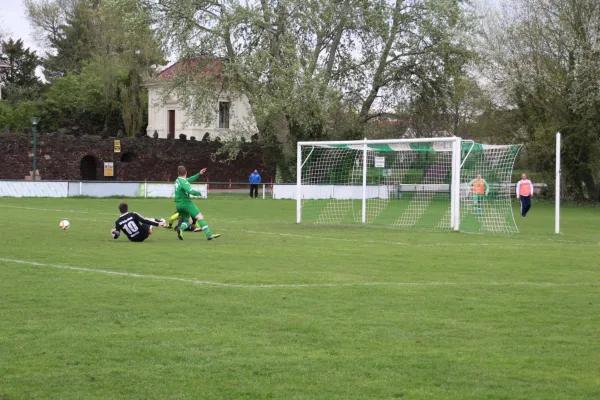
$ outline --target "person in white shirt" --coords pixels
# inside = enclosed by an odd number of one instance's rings
[[[528,180],[526,174],[522,174],[521,179],[517,184],[516,189],[516,195],[517,199],[520,199],[521,207],[521,215],[524,219],[528,212],[531,207],[531,199],[534,192],[534,188],[532,182]]]

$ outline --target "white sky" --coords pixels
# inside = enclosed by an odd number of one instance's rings
[[[36,50],[40,53],[41,48],[39,47],[31,36],[31,32],[32,32],[25,14],[25,8],[22,3],[22,0],[0,0],[0,27],[9,34],[9,36],[16,40],[20,38],[22,39],[26,47]]]

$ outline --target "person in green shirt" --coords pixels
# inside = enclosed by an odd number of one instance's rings
[[[206,167],[197,174],[187,178],[187,169],[183,166],[178,166],[178,177],[175,182],[175,189],[174,193],[176,210],[183,222],[179,226],[175,228],[179,239],[183,241],[183,236],[182,232],[186,230],[191,224],[190,218],[199,225],[200,230],[204,232],[208,240],[219,238],[221,234],[213,234],[210,230],[202,214],[189,197],[190,195],[199,196],[202,194],[191,187],[190,183],[195,181],[206,171]]]

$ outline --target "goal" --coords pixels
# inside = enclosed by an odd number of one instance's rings
[[[476,143],[456,137],[444,138],[376,140],[322,142],[299,142],[297,148],[297,170],[296,193],[298,223],[336,224],[368,224],[399,228],[420,228],[426,230],[443,229],[476,232],[512,233],[517,231],[511,204],[511,178],[514,161],[521,145],[489,145]],[[484,181],[473,181],[480,175]],[[483,189],[484,195],[474,195]]]

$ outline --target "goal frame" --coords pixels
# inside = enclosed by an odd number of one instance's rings
[[[302,147],[330,145],[363,145],[362,180],[362,209],[361,222],[366,224],[367,186],[367,173],[368,167],[367,163],[368,145],[373,144],[421,143],[434,142],[450,142],[452,146],[451,171],[450,198],[450,224],[449,228],[455,231],[460,231],[460,197],[461,175],[461,151],[462,137],[443,137],[437,138],[396,139],[383,139],[369,140],[369,139],[345,141],[306,141],[297,143],[296,215],[296,221],[299,225],[302,220],[302,168],[306,160],[302,160]]]

